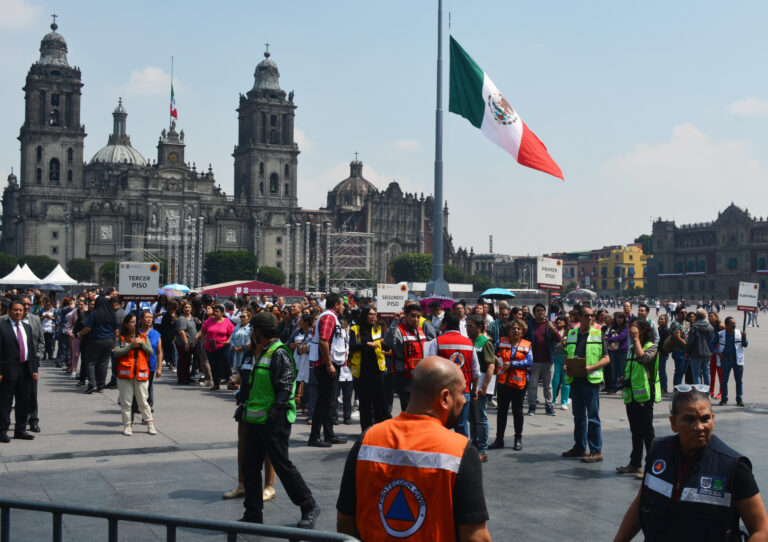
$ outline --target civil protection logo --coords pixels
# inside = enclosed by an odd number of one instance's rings
[[[159,268],[157,264],[152,264],[149,269],[150,269],[151,272],[157,272]]]
[[[496,92],[497,93],[489,93],[487,102],[490,112],[496,122],[502,125],[507,125],[515,123],[519,121],[518,115],[504,97],[500,93]]]
[[[378,504],[381,522],[388,535],[397,538],[407,538],[416,533],[424,523],[427,509],[424,497],[420,490],[411,482],[401,478],[388,483],[382,490],[379,497]]]
[[[658,475],[664,472],[667,466],[665,460],[661,459],[658,459],[653,463],[652,468],[652,472],[657,475]]]
[[[456,352],[451,355],[450,360],[450,361],[454,363],[460,368],[462,368],[466,361],[464,355],[460,352]]]

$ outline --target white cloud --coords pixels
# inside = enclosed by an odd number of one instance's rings
[[[394,147],[399,150],[409,152],[413,152],[420,151],[422,148],[421,142],[416,139],[402,139],[394,142]]]
[[[170,74],[159,67],[151,66],[146,66],[141,69],[131,72],[128,83],[119,89],[123,94],[148,96],[167,95],[170,97],[171,79]],[[177,97],[185,88],[176,78],[173,83],[175,92]]]
[[[5,29],[16,29],[26,27],[38,17],[42,10],[41,6],[36,6],[22,0],[0,0],[0,12],[3,16],[0,16],[0,28]]]
[[[727,106],[727,111],[733,115],[746,116],[761,116],[768,113],[768,102],[752,97],[735,101]]]
[[[304,131],[298,128],[294,128],[294,141],[298,144],[299,150],[304,152],[310,150],[314,145],[314,141],[310,140]]]

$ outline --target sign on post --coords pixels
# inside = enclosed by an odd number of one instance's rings
[[[160,268],[159,263],[129,262],[119,262],[119,293],[122,299],[128,301],[152,301],[157,299],[160,285]]]
[[[748,312],[756,312],[758,309],[758,301],[759,283],[739,282],[739,286],[737,304],[737,310]]]
[[[537,260],[537,287],[540,289],[558,291],[562,291],[562,260],[558,259],[539,257]]]
[[[398,311],[402,310],[408,298],[408,287],[406,283],[400,283],[398,284],[377,284],[377,291],[376,302],[378,315],[384,317],[393,317]]]

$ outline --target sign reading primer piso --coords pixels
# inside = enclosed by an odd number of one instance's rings
[[[158,295],[160,276],[160,268],[158,263],[148,262],[119,262],[119,294],[123,300],[134,301],[151,301],[156,299]]]
[[[739,284],[737,304],[737,310],[748,312],[756,312],[758,305],[759,284],[757,283],[740,282]]]
[[[537,260],[537,287],[541,289],[557,291],[562,290],[562,260],[558,259],[538,257]]]
[[[398,311],[402,310],[408,298],[408,286],[405,282],[397,284],[377,284],[377,294],[376,299],[377,311],[379,316],[388,317],[394,316]]]

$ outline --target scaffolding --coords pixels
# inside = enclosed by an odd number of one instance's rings
[[[372,269],[372,247],[374,234],[369,233],[340,231],[342,232],[327,232],[327,251],[326,255],[329,271],[325,280],[329,281],[330,290],[348,290],[357,291],[371,287],[373,282]]]

